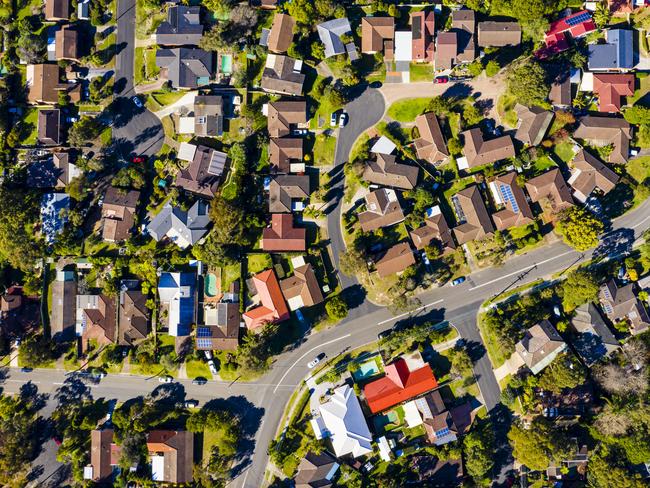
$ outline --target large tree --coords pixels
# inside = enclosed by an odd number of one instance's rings
[[[494,436],[490,424],[479,424],[470,431],[463,439],[463,444],[465,456],[465,465],[468,473],[479,486],[489,486],[491,477],[490,473],[494,465]]]
[[[512,69],[507,78],[509,93],[520,103],[526,105],[538,105],[544,103],[549,93],[550,86],[546,80],[547,75],[543,67],[537,61],[529,60],[519,64]]]
[[[602,221],[597,218],[585,209],[578,207],[573,207],[563,212],[557,225],[556,230],[563,238],[566,243],[578,251],[583,252],[597,246],[599,241],[599,235],[603,232],[604,228]]]
[[[570,273],[562,284],[563,304],[564,309],[569,312],[581,305],[590,301],[595,300],[598,294],[599,287],[598,282],[594,276],[586,270],[578,270]]]
[[[33,271],[36,260],[42,256],[42,242],[36,237],[34,228],[39,211],[39,198],[37,194],[22,187],[9,186],[5,184],[0,186],[0,257],[7,261],[15,268],[27,271]]]
[[[584,383],[586,379],[586,373],[584,367],[578,362],[574,356],[566,354],[557,357],[543,372],[539,379],[538,386],[554,393],[559,393],[565,388],[574,388]]]
[[[513,450],[513,454],[516,460],[532,470],[541,471],[547,468],[551,460],[559,462],[570,454],[571,447],[568,436],[563,432],[555,428],[553,424],[542,417],[536,417],[530,424],[529,429],[517,424],[513,424],[508,434],[508,438]]]

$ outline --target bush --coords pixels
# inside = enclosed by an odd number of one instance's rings
[[[500,71],[501,67],[497,61],[493,60],[492,60],[487,63],[487,64],[485,68],[486,74],[488,77],[492,77],[496,75]]]
[[[348,312],[348,308],[347,304],[341,296],[337,295],[330,298],[325,305],[326,311],[329,317],[334,320],[338,321],[343,319],[347,316]]]

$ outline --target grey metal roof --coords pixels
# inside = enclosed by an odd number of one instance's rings
[[[321,40],[324,44],[325,48],[325,57],[327,58],[336,55],[345,53],[347,49],[339,37],[351,32],[350,24],[348,18],[337,18],[317,25],[317,29]]]
[[[187,212],[178,207],[173,207],[168,202],[157,215],[152,220],[147,227],[149,234],[157,241],[159,241],[170,233],[172,230],[192,245],[202,238],[207,232],[210,221],[208,213],[209,209],[209,204],[199,199]]]
[[[633,69],[633,36],[631,30],[617,29],[612,29],[607,32],[607,44],[595,44],[589,45],[589,52],[588,69]]]
[[[167,69],[167,77],[174,87],[179,88],[196,88],[202,85],[208,84],[213,73],[212,64],[212,53],[196,48],[176,48],[172,49],[161,49],[156,52],[156,65],[160,68]]]

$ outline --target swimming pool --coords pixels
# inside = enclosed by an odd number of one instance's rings
[[[227,54],[229,55],[222,55],[221,58],[221,71],[222,73],[227,75],[232,73],[232,55]]]
[[[217,294],[217,290],[216,275],[210,273],[205,276],[205,294],[209,297],[213,297]]]
[[[358,370],[354,372],[353,376],[357,381],[366,379],[371,377],[379,373],[379,370],[375,359],[370,359],[372,360],[367,361],[359,366]]]

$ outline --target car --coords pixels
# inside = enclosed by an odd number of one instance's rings
[[[339,127],[342,128],[347,124],[348,120],[348,115],[346,112],[342,112],[340,118],[339,123]]]
[[[196,400],[188,400],[184,402],[185,409],[186,408],[197,408],[199,404],[200,403]]]
[[[337,117],[337,113],[335,112],[331,114],[330,122],[330,126],[335,127],[337,126],[337,121],[338,123]]]
[[[205,350],[204,353],[205,356],[207,360],[213,359],[212,358],[212,351],[208,350]]]
[[[74,116],[69,116],[65,118],[68,123],[74,123],[78,121],[79,119],[78,117]]]
[[[293,131],[293,135],[302,136],[304,136],[308,134],[308,130],[306,129],[294,129]]]
[[[439,77],[435,77],[433,81],[436,84],[445,84],[449,82],[449,77],[445,76],[437,76]]]
[[[208,366],[210,371],[213,375],[216,375],[218,373],[214,362],[212,359],[207,361]]]
[[[452,281],[451,286],[456,286],[464,282],[465,282],[466,278],[464,277],[459,277]]]
[[[164,376],[159,377],[159,382],[162,383],[169,383],[173,382],[173,377],[172,377],[168,375],[164,375]]]
[[[386,330],[379,333],[377,337],[378,337],[378,341],[379,340],[383,339],[389,336],[393,331],[392,327],[391,329]]]
[[[133,156],[131,160],[132,163],[143,163],[146,161],[145,157],[141,156]]]
[[[23,367],[19,370],[23,373],[29,373],[33,371],[33,368],[27,367]]]
[[[207,379],[203,377],[196,377],[196,378],[192,380],[192,384],[199,385],[203,385],[207,384]]]
[[[133,96],[131,99],[134,104],[137,108],[143,108],[143,104],[139,97],[137,96]]]
[[[421,256],[422,260],[426,266],[430,266],[430,261],[426,253],[426,251],[422,251]]]
[[[52,439],[58,447],[59,446],[63,443],[62,442],[61,438],[57,436],[53,436]]]
[[[325,353],[320,353],[319,355],[310,362],[308,364],[308,368],[311,369],[315,367],[317,365],[326,357]]]
[[[21,339],[20,338],[16,338],[18,339],[15,339],[15,347],[17,348],[19,347],[21,343]]]

